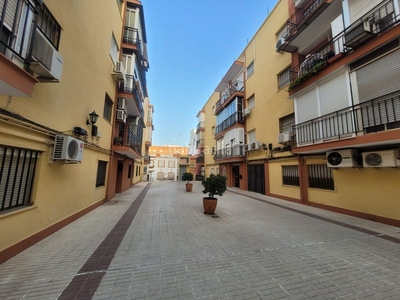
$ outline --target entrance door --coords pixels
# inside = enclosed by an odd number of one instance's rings
[[[117,193],[121,193],[122,189],[122,185],[123,171],[123,161],[118,160],[117,170],[117,174],[116,187],[115,192]]]
[[[234,182],[234,186],[236,187],[240,187],[239,168],[239,166],[233,166],[232,170]]]
[[[248,165],[248,190],[251,191],[263,194],[265,194],[265,188],[264,167],[263,163],[258,165]]]

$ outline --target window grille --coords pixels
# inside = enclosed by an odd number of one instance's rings
[[[279,121],[280,133],[287,132],[292,132],[293,128],[293,127],[295,124],[295,120],[294,113],[291,114],[286,116],[279,119]]]
[[[38,17],[37,26],[41,31],[49,40],[58,51],[61,31],[61,27],[58,23],[54,17],[50,12],[44,4],[40,9],[40,11],[37,17]]]
[[[31,205],[31,196],[37,160],[39,157],[39,152],[32,150],[7,147],[0,147],[0,212],[6,211],[20,207]]]
[[[310,188],[314,188],[330,190],[334,190],[334,181],[333,174],[332,170],[328,168],[326,164],[321,164],[319,165],[308,165],[308,176],[309,186]]]
[[[284,71],[277,75],[278,77],[278,89],[280,90],[289,85],[289,84],[291,80],[290,75],[291,67],[288,68],[284,70]]]
[[[284,185],[299,186],[300,186],[299,175],[298,165],[291,165],[289,166],[282,166],[282,182]]]
[[[105,97],[104,106],[103,117],[110,122],[111,122],[112,112],[113,101],[112,100],[108,94],[106,93]]]

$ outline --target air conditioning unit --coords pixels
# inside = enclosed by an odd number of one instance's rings
[[[327,165],[329,167],[339,168],[340,167],[357,167],[358,165],[358,154],[357,150],[353,149],[343,149],[345,150],[340,150],[328,152],[326,153]]]
[[[357,26],[353,28],[348,32],[344,35],[345,42],[344,44],[345,46],[354,48],[354,47],[368,39],[374,35],[376,31],[376,25],[373,23],[369,21],[364,21]]]
[[[400,166],[400,158],[399,151],[395,150],[385,150],[387,151],[382,151],[366,152],[362,153],[364,167],[396,167]]]
[[[41,81],[55,81],[59,82],[61,79],[63,63],[63,59],[59,52],[58,52],[43,33],[38,29],[36,29],[35,38],[32,51],[32,60],[30,64],[30,69],[40,77],[37,78]]]
[[[124,110],[126,112],[127,112],[126,99],[122,97],[119,97],[118,100],[117,105],[117,109]]]
[[[285,48],[285,39],[282,37],[280,37],[277,42],[276,45],[276,52],[280,52],[284,50],[283,49]]]
[[[292,133],[293,132],[287,131],[289,132],[285,132],[278,134],[278,143],[283,144],[284,144],[291,141]]]
[[[126,123],[127,115],[126,117],[126,112],[123,110],[117,109],[117,120],[122,121],[124,123]]]
[[[246,108],[242,110],[242,116],[244,117],[250,115],[251,111],[251,108]]]
[[[252,150],[256,150],[260,148],[260,143],[256,141],[251,143],[251,148]]]
[[[60,161],[74,163],[81,162],[82,158],[83,150],[84,146],[84,142],[80,140],[67,135],[57,135],[55,138],[54,150],[52,159],[55,161]]]
[[[125,70],[123,64],[123,62],[119,61],[117,61],[114,68],[114,72],[116,81],[124,81],[125,79]]]
[[[245,151],[250,151],[251,147],[251,145],[249,144],[245,144],[244,147]]]

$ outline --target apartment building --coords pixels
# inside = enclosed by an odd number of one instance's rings
[[[188,155],[189,148],[185,146],[172,146],[174,145],[157,146],[155,145],[150,147],[149,151],[150,155],[150,162],[149,167],[150,181],[174,181],[181,180],[183,172],[189,171],[188,167],[190,167],[190,159]]]
[[[146,140],[146,136],[151,138],[152,124],[152,112],[148,105],[148,95],[146,79],[146,73],[149,68],[149,64],[147,52],[147,40],[143,6],[140,1],[134,0],[127,0],[124,6],[125,12],[123,15],[123,31],[122,36],[119,42],[121,43],[118,59],[115,63],[115,75],[119,81],[118,87],[118,91],[113,130],[113,139],[112,152],[110,162],[110,171],[108,193],[108,197],[112,198],[117,193],[123,192],[129,188],[134,184],[142,180],[145,169],[145,157],[151,144],[151,140]]]
[[[107,199],[106,186],[112,139],[113,104],[116,100],[116,81],[112,74],[118,55],[117,47],[122,28],[122,1],[104,1],[93,10],[93,5],[85,2],[76,3],[54,1],[7,0],[0,3],[0,28],[1,34],[0,55],[0,225],[2,229],[0,235],[0,257],[3,261],[101,204]]]
[[[400,88],[397,81],[400,75],[398,66],[400,59],[399,27],[400,13],[398,0],[372,1],[344,0],[346,1],[289,1],[290,16],[276,46],[278,51],[284,51],[292,54],[292,64],[286,76],[290,97],[294,100],[295,124],[292,132],[294,145],[293,153],[299,156],[302,163],[294,177],[301,180],[291,183],[301,188],[301,201],[308,204],[400,226],[400,210],[398,204],[400,192],[397,186],[400,178]]]

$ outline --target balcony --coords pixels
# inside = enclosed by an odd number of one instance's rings
[[[226,104],[230,102],[230,100],[234,98],[234,96],[239,96],[244,97],[244,88],[243,81],[235,81],[233,84],[222,93],[220,99],[216,102],[215,109],[215,114],[216,114],[222,110],[224,106],[224,104]]]
[[[133,75],[125,75],[125,81],[121,81],[118,88],[119,92],[127,94],[133,98],[125,96],[127,95],[120,94],[121,97],[126,97],[128,110],[128,115],[133,116],[139,116],[144,117],[144,111],[142,102],[143,96],[140,89],[140,85],[138,83],[133,77]]]
[[[307,0],[297,8],[292,16],[287,20],[287,33],[283,36],[284,40],[279,47],[279,51],[294,52],[298,49],[299,54],[309,50],[321,43],[326,39],[327,33],[330,30],[331,22],[339,16],[342,12],[341,1],[327,0]]]
[[[241,158],[245,156],[245,152],[244,145],[234,145],[223,149],[217,150],[217,151],[214,157],[214,160],[219,160],[233,158]]]
[[[132,159],[138,159],[142,158],[142,137],[140,133],[140,128],[138,125],[136,129],[123,123],[118,123],[115,128],[115,134],[113,142],[113,150],[117,153],[128,157]]]
[[[366,43],[372,38],[397,25],[396,19],[398,18],[390,8],[393,7],[393,0],[390,0],[376,7],[336,36],[322,46],[316,51],[307,55],[304,61],[290,70],[290,75],[284,78],[290,82],[279,81],[279,84],[283,86],[289,84],[288,90],[290,91],[314,75],[319,73],[322,69],[344,57],[346,55],[351,53],[360,46]]]
[[[205,129],[205,122],[202,121],[198,123],[196,130],[196,134],[200,132],[200,131],[204,131]]]
[[[39,81],[32,76],[29,72],[30,59],[28,50],[32,45],[31,40],[32,24],[34,17],[37,13],[34,5],[28,0],[15,2],[17,1],[4,1],[0,6],[0,26],[1,30],[0,47],[0,94],[21,97],[31,97],[33,92],[34,87]],[[18,20],[26,20],[19,24]]]
[[[190,161],[189,157],[180,157],[179,160],[179,165],[182,166],[188,166],[190,165]]]
[[[236,112],[234,113],[222,122],[215,127],[215,131],[214,134],[215,136],[219,134],[236,124],[243,124],[244,122],[244,118],[242,112]]]
[[[140,43],[138,32],[138,30],[139,29],[126,26],[124,26],[124,32],[123,39],[123,43],[131,45],[138,47],[139,41]]]
[[[204,139],[200,139],[196,141],[196,149],[199,149],[204,148],[205,144],[205,140]]]
[[[196,164],[200,164],[200,165],[204,164],[204,155],[201,155],[197,157],[196,160]]]
[[[294,137],[298,147],[320,143],[329,141],[346,139],[365,134],[393,129],[400,128],[400,95],[383,99],[375,99],[347,108],[295,125],[294,128],[295,135]]]

